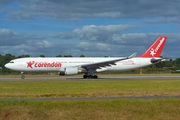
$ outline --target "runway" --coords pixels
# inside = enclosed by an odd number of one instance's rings
[[[180,76],[120,76],[116,77],[100,77],[97,79],[84,79],[81,77],[54,77],[38,78],[27,78],[23,79],[19,78],[0,78],[0,82],[36,82],[34,81],[39,82],[43,82],[58,81],[65,81],[63,82],[68,81],[117,81],[132,80],[180,80]]]
[[[55,77],[37,78],[27,78],[23,79],[19,78],[0,78],[0,82],[52,82],[50,81],[54,82],[57,81],[61,82],[80,81],[121,81],[138,80],[180,80],[180,76],[121,76],[117,77],[101,77],[97,79],[84,79],[80,77]],[[52,101],[86,101],[93,100],[97,101],[104,100],[156,100],[175,99],[179,99],[180,101],[180,96],[145,96],[141,97],[93,97],[75,98],[43,98],[25,99],[0,99],[3,100],[36,100],[45,101],[43,100]]]

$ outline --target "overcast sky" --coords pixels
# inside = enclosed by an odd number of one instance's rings
[[[78,57],[82,54],[88,57],[99,57],[110,56],[115,57],[128,56],[137,51],[137,56],[139,56],[145,52],[160,36],[166,36],[168,37],[162,53],[162,57],[169,57],[180,58],[180,0],[102,0],[30,0],[0,0],[0,54],[4,55],[9,53],[16,56],[24,54],[28,54],[31,56],[36,57],[43,54],[48,57],[54,57],[60,54],[63,55],[70,55]]]

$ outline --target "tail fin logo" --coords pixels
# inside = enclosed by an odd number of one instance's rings
[[[161,41],[160,39],[160,42],[157,46],[155,50],[152,48],[151,47],[150,56],[151,54],[154,58],[154,56],[157,52],[161,46],[165,39],[164,36]]]
[[[150,53],[154,58],[154,56],[156,53],[155,54],[153,47],[150,52]]]

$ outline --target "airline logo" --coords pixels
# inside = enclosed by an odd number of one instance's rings
[[[150,53],[154,58],[154,56],[156,53],[155,54],[153,47],[150,52]]]
[[[150,55],[154,57],[154,56],[158,51],[162,44],[165,40],[165,38],[161,38],[163,39],[161,40],[160,41],[156,48],[154,49],[155,48],[151,48],[150,53]]]
[[[54,63],[56,62],[50,63],[35,63],[33,60],[31,63],[31,60],[28,64],[27,62],[27,68],[32,68],[33,70],[33,67],[38,68],[56,68],[61,67],[61,63]]]

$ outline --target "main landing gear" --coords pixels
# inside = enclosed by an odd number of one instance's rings
[[[24,79],[25,77],[23,73],[23,72],[20,73],[22,74],[21,78]]]
[[[86,74],[82,77],[85,79],[87,78],[91,79],[92,78],[97,79],[99,77],[96,75],[90,75]]]

